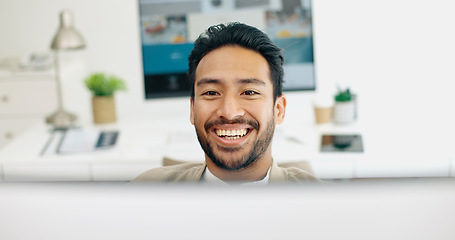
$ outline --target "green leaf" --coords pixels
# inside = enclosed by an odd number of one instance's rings
[[[84,81],[85,84],[88,89],[96,96],[111,96],[117,91],[127,90],[124,80],[112,75],[108,75],[104,73],[94,73],[87,77]]]
[[[347,102],[352,100],[352,96],[350,92],[349,88],[344,91],[341,91],[341,89],[335,97],[335,101],[340,102]]]

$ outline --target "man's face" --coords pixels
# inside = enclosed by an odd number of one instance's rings
[[[200,60],[195,73],[195,81],[194,85],[195,95],[191,102],[191,122],[195,127],[199,141],[207,156],[206,160],[211,161],[219,167],[228,170],[237,170],[245,168],[265,158],[271,159],[271,149],[270,144],[276,124],[283,122],[286,103],[285,97],[280,95],[274,103],[273,84],[270,78],[270,72],[268,63],[264,57],[255,51],[236,46],[225,46],[210,52]]]

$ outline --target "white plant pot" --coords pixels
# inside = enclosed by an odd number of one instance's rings
[[[336,102],[334,106],[333,115],[333,121],[336,123],[342,123],[340,124],[346,123],[350,123],[354,121],[355,117],[355,103],[354,101],[351,101],[347,102]]]

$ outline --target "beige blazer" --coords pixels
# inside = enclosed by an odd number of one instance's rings
[[[152,169],[145,172],[136,177],[132,182],[167,182],[169,183],[200,182],[203,173],[204,173],[206,166],[205,162],[203,163],[186,163]],[[318,179],[308,172],[295,167],[281,167],[273,160],[270,172],[269,183],[297,182],[318,181]]]

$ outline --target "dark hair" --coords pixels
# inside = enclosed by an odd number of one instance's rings
[[[254,27],[241,23],[236,22],[232,23],[215,25],[208,28],[205,33],[202,33],[194,43],[194,47],[188,58],[189,64],[188,74],[191,86],[191,97],[194,98],[194,94],[195,71],[201,59],[210,52],[221,47],[231,45],[235,45],[256,51],[262,55],[268,62],[274,91],[274,101],[278,96],[282,95],[282,90],[284,71],[283,69],[284,59],[281,49],[276,46],[264,32]]]

